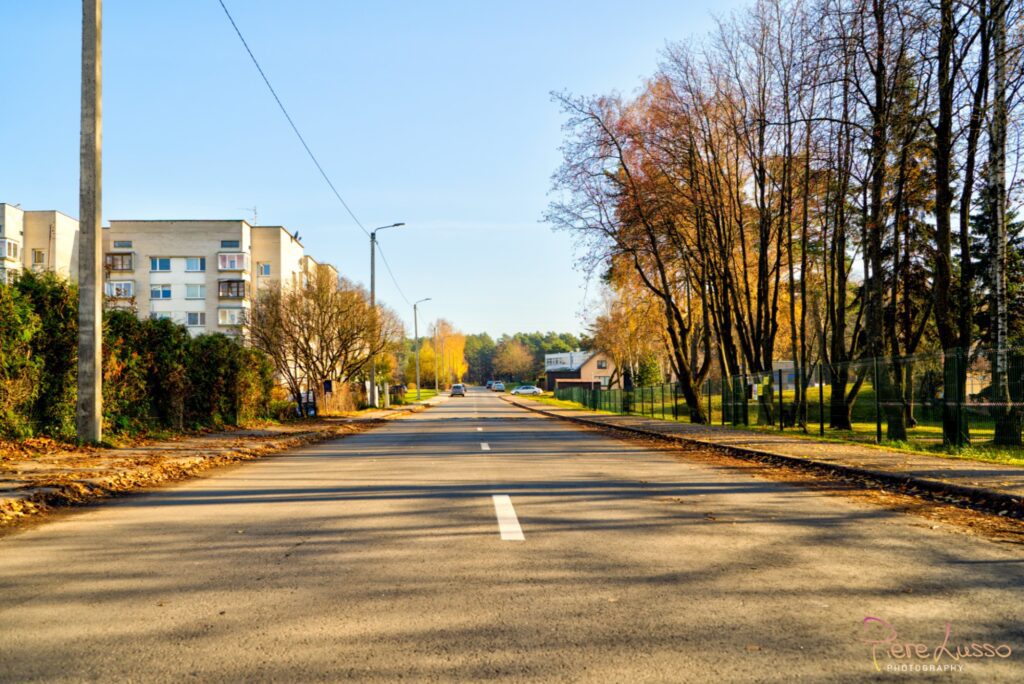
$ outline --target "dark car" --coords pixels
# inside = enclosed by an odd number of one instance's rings
[[[493,380],[488,380],[486,383],[485,387],[489,390],[492,389],[492,384],[493,386],[494,382]]]

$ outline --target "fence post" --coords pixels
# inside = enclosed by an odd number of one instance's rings
[[[662,383],[661,388],[661,417],[663,421],[665,418],[665,387]]]
[[[745,372],[743,375],[742,397],[743,403],[743,425],[749,427],[749,403],[747,395],[748,381],[747,375]]]
[[[678,412],[678,384],[673,383],[672,389],[673,397],[673,406],[672,411],[674,420],[678,421],[679,417]]]
[[[964,422],[963,403],[966,396],[966,387],[960,387],[960,377],[967,374],[962,372],[965,361],[963,348],[956,347],[955,363],[956,371],[955,377],[956,383],[956,447],[962,447],[965,445],[964,434]],[[999,350],[995,351],[998,355]]]
[[[873,357],[874,379],[875,412],[876,416],[876,444],[882,443],[882,429],[881,424],[880,401],[879,370],[878,357]]]
[[[783,378],[781,367],[778,371],[778,382],[779,404],[779,429],[781,433],[784,430],[783,421],[784,406],[783,401]]]
[[[724,371],[723,373],[723,377],[721,381],[721,386],[720,388],[721,392],[722,404],[722,426],[724,427],[726,424],[726,379]],[[731,377],[730,380],[731,383]],[[731,408],[730,411],[731,414]]]
[[[820,360],[818,365],[819,385],[819,435],[824,437],[824,412],[823,389],[823,360]]]
[[[708,398],[708,406],[707,425],[713,425],[712,400],[712,396],[711,389],[712,385],[710,377],[707,381],[707,389],[706,393]]]

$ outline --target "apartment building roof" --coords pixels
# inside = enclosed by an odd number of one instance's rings
[[[303,243],[298,239],[298,230],[294,234],[283,226],[277,225],[258,225],[256,226],[251,226],[253,230],[280,230],[286,234],[295,242],[301,246]]]
[[[75,217],[70,215],[62,211],[54,209],[25,209],[20,204],[16,204],[4,202],[0,202],[0,206],[7,206],[18,210],[24,213],[51,213],[58,214],[72,220],[77,221],[79,220]]]
[[[252,227],[247,220],[239,218],[237,219],[112,219],[109,223],[243,223]]]

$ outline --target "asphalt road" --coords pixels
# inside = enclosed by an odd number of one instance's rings
[[[888,673],[889,665],[963,667],[935,678],[959,681],[1022,681],[1024,675],[1024,549],[943,530],[883,509],[632,445],[511,407],[483,390],[370,432],[222,471],[213,476],[84,510],[0,541],[0,680],[137,681],[488,679],[626,681],[853,681],[931,677],[926,673]],[[949,653],[972,642],[989,643],[1004,656],[932,659],[950,623]],[[869,640],[889,639],[922,646],[929,657],[894,657],[878,646],[876,672]]]

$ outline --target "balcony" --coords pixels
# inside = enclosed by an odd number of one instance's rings
[[[107,253],[104,258],[104,266],[106,270],[113,272],[125,272],[134,270],[134,253]]]
[[[109,281],[105,283],[104,290],[107,297],[113,299],[129,299],[135,296],[135,282],[131,280],[124,280],[120,281]]]
[[[248,293],[246,280],[223,280],[218,282],[218,297],[224,299],[243,299],[247,297]]]
[[[20,249],[20,243],[14,239],[8,238],[0,238],[0,262],[7,261],[20,262],[21,258]]]
[[[248,271],[248,255],[244,253],[220,253],[218,256],[218,271]]]

